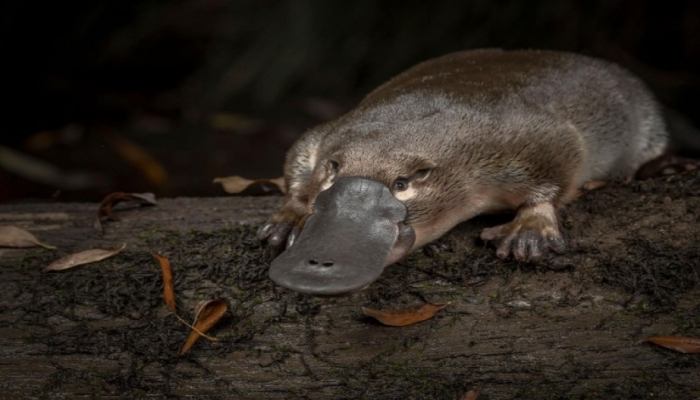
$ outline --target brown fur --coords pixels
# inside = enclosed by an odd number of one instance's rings
[[[512,252],[518,259],[538,259],[544,247],[561,250],[562,246],[556,215],[553,210],[574,198],[578,188],[588,181],[628,178],[643,164],[662,153],[666,145],[667,135],[655,101],[640,81],[613,64],[579,55],[545,51],[476,50],[451,54],[422,63],[395,77],[368,95],[356,108],[340,118],[309,131],[290,150],[284,167],[289,190],[285,205],[271,220],[279,226],[289,226],[290,221],[301,221],[311,212],[316,195],[342,176],[364,176],[393,187],[397,179],[409,180],[403,194],[397,189],[394,195],[407,205],[409,212],[407,223],[415,229],[417,237],[415,248],[435,239],[460,222],[482,213],[511,209],[520,212],[514,222],[485,231],[484,238],[499,243],[499,256],[506,256]],[[290,230],[284,228],[273,232],[269,242],[278,246]],[[535,231],[536,241],[545,243],[532,249],[532,236],[528,231]]]

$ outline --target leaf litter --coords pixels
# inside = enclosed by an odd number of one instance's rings
[[[41,246],[48,249],[56,249],[56,247],[42,242],[33,235],[33,234],[26,230],[15,226],[0,226],[0,247],[24,248],[29,247]]]
[[[205,335],[206,332],[219,322],[224,315],[227,309],[226,301],[222,300],[207,300],[198,302],[194,309],[195,319],[193,329],[179,353],[181,355],[188,351],[196,342],[200,336],[204,336],[213,341],[218,341],[218,339]]]
[[[469,390],[468,392],[463,395],[460,399],[461,400],[477,400],[478,398],[478,392],[475,390]]]
[[[282,177],[271,179],[259,179],[253,180],[238,176],[231,176],[227,177],[214,178],[213,183],[220,183],[225,192],[232,194],[237,194],[241,193],[252,186],[257,185],[266,193],[277,190],[285,194],[286,190],[284,177]]]
[[[112,147],[121,158],[141,172],[142,176],[151,183],[161,188],[167,187],[168,179],[168,173],[165,167],[144,147],[112,129],[106,128],[101,132],[105,138],[110,143]]]
[[[163,279],[163,297],[169,309],[174,313],[176,313],[176,304],[174,294],[174,284],[173,284],[171,268],[169,259],[166,258],[159,255],[153,254],[152,256],[157,260],[161,268]]]
[[[127,246],[125,242],[121,247],[113,250],[95,249],[86,250],[81,252],[70,254],[59,259],[53,262],[43,269],[43,272],[60,271],[69,269],[77,266],[100,261],[118,254]]]
[[[654,336],[641,340],[639,343],[649,342],[681,353],[689,353],[700,354],[700,338],[687,337],[681,336]]]
[[[115,215],[112,208],[121,202],[137,202],[141,205],[156,205],[155,195],[152,193],[136,193],[116,192],[107,196],[101,201],[94,226],[100,233],[104,233],[102,222],[102,218],[105,217],[111,221],[118,221],[121,219]]]
[[[364,314],[374,318],[385,325],[392,326],[406,326],[432,318],[438,311],[450,304],[449,302],[444,304],[438,304],[426,303],[422,305],[402,309],[392,310],[379,310],[363,307],[362,310]]]
[[[217,338],[208,335],[205,333],[218,323],[227,310],[227,303],[223,300],[206,300],[198,302],[194,308],[194,321],[192,325],[179,316],[176,309],[176,305],[172,275],[171,266],[169,259],[159,255],[153,254],[152,256],[157,260],[161,268],[163,279],[163,298],[170,311],[185,325],[192,329],[185,343],[178,354],[182,355],[188,351],[196,342],[201,336],[211,341],[218,341]]]

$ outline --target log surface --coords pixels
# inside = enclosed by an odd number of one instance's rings
[[[391,267],[364,292],[341,298],[311,298],[278,288],[266,278],[267,263],[254,236],[255,228],[282,203],[279,197],[161,199],[154,207],[119,205],[115,210],[121,221],[105,223],[103,236],[93,226],[98,204],[38,203],[0,205],[0,225],[21,226],[59,249],[0,249],[0,373],[3,399],[111,398],[284,399],[458,399],[470,389],[478,390],[481,399],[635,398],[700,399],[700,356],[680,354],[637,341],[660,333],[700,337],[700,177],[689,175],[607,187],[587,194],[562,211],[562,226],[570,240],[567,254],[549,257],[538,267],[495,259],[494,250],[477,240],[480,230],[501,220],[487,217],[461,224],[442,239]],[[160,269],[150,254],[160,254],[171,259],[179,314],[188,321],[197,300],[221,298],[230,306],[222,322],[210,332],[221,341],[200,340],[185,356],[176,355],[189,332],[167,309],[162,298]],[[397,309],[427,302],[451,304],[427,321],[404,327],[386,327],[362,314],[361,307]],[[91,248],[114,248],[126,242],[126,250],[114,258],[62,272],[42,273],[41,268],[62,255]]]

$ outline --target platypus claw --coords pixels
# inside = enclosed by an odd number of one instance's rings
[[[564,239],[559,235],[548,235],[538,231],[530,230],[520,231],[508,233],[496,233],[502,226],[491,228],[486,228],[481,235],[482,240],[493,241],[497,248],[496,255],[503,260],[512,254],[516,260],[528,262],[539,262],[548,249],[557,253],[562,253],[566,247]]]
[[[664,176],[676,174],[693,173],[700,171],[700,159],[688,158],[675,155],[669,152],[666,152],[660,156],[646,163],[638,169],[636,176],[637,179],[647,179],[660,176]]]
[[[269,236],[272,229],[275,225],[274,223],[270,222],[266,222],[266,223],[259,227],[257,231],[257,236],[260,241],[265,240]]]
[[[289,233],[287,237],[285,248],[286,249],[292,246],[297,238],[301,232],[301,228],[298,226],[294,226]]]
[[[275,259],[280,253],[293,244],[301,231],[301,225],[304,218],[298,218],[288,219],[277,222],[274,220],[282,218],[275,218],[265,223],[258,229],[257,233],[258,239],[266,244],[266,253],[269,259]]]
[[[482,230],[481,239],[496,244],[496,255],[503,260],[511,254],[519,261],[532,262],[538,262],[548,250],[558,253],[564,252],[566,244],[557,224],[556,215],[552,206],[548,203],[521,209],[516,217],[512,222]]]
[[[265,254],[269,259],[273,259],[284,250],[284,246],[287,241],[288,235],[291,231],[294,225],[292,222],[287,222],[275,224],[275,223],[268,222],[259,228],[258,233],[258,238],[266,245]]]

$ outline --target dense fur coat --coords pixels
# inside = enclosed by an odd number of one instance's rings
[[[643,84],[626,71],[610,63],[579,55],[546,51],[477,50],[455,53],[422,63],[395,77],[369,94],[356,108],[340,118],[317,127],[305,134],[289,152],[285,166],[288,193],[284,207],[259,231],[273,248],[293,241],[313,207],[316,195],[342,176],[358,176],[370,178],[388,186],[396,198],[408,207],[407,222],[416,232],[415,249],[439,237],[460,222],[480,214],[508,210],[518,212],[513,222],[484,230],[482,238],[496,242],[498,256],[505,257],[512,253],[517,259],[538,260],[547,249],[562,251],[564,246],[555,210],[573,198],[577,189],[589,181],[629,178],[644,163],[660,155],[667,145],[667,134],[656,102]]]

